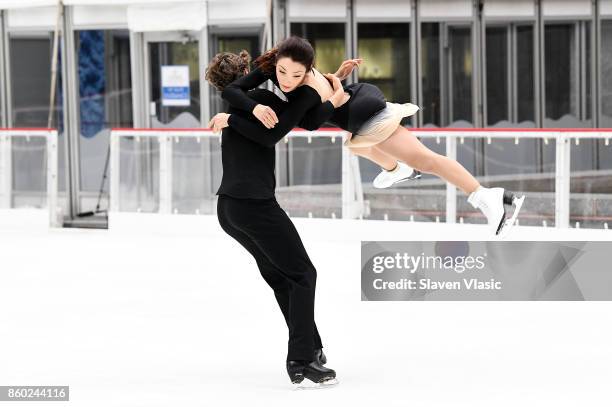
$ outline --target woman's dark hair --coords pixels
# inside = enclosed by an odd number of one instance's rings
[[[214,56],[205,71],[205,79],[218,90],[221,91],[229,84],[240,77],[244,76],[244,72],[249,66],[251,58],[249,54],[246,50],[242,50],[239,55],[233,53],[227,52],[220,53]]]
[[[314,62],[314,49],[307,39],[296,36],[291,36],[277,44],[277,46],[263,54],[254,60],[254,65],[264,71],[270,73],[275,70],[276,63],[280,58],[287,57],[291,58],[292,60],[305,66],[306,68],[306,72],[308,72],[313,68]]]

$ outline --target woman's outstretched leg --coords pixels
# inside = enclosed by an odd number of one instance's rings
[[[379,150],[406,163],[410,166],[422,172],[436,175],[451,183],[459,188],[468,195],[476,190],[481,185],[461,164],[454,160],[439,154],[431,150],[427,147],[407,129],[400,125],[389,138],[376,145]]]
[[[385,170],[387,171],[391,171],[395,169],[397,165],[397,159],[379,149],[375,147],[371,147],[357,148],[351,147],[350,150],[353,154],[363,157],[375,163]]]
[[[505,234],[514,223],[524,200],[524,196],[520,197],[514,195],[501,188],[485,188],[457,161],[434,152],[428,148],[422,143],[406,128],[399,126],[390,137],[375,145],[382,151],[406,163],[419,171],[436,175],[458,187],[468,196],[468,201],[473,207],[481,210],[487,219],[490,231],[496,235],[500,234],[505,227]],[[511,219],[506,220],[505,204],[516,206]]]
[[[348,147],[352,153],[365,158],[379,165],[383,170],[377,175],[373,181],[374,188],[387,188],[397,183],[412,179],[417,179],[421,177],[421,173],[408,165],[399,161],[394,157],[375,146],[361,148],[355,147]]]

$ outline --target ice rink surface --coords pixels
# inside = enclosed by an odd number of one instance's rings
[[[58,229],[7,227],[0,229],[0,385],[70,385],[70,401],[53,403],[72,407],[235,406],[612,406],[612,302],[362,302],[360,298],[360,240],[487,240],[483,226],[402,222],[293,219],[318,273],[316,307],[316,318],[330,366],[338,372],[339,386],[327,389],[294,391],[285,372],[287,329],[270,288],[265,284],[248,252],[221,231],[215,216],[122,215],[111,219],[111,230]],[[566,230],[518,227],[507,239],[522,240],[612,240],[612,231]],[[34,404],[2,402],[2,406]]]

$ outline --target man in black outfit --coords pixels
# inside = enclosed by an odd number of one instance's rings
[[[217,217],[223,230],[235,239],[253,255],[264,279],[274,291],[275,296],[289,329],[287,368],[290,375],[290,363],[301,363],[303,375],[314,381],[323,381],[335,377],[335,372],[321,365],[326,362],[322,349],[322,343],[314,319],[314,304],[317,272],[308,255],[293,223],[275,199],[275,145],[285,134],[267,129],[248,112],[230,107],[228,125],[222,130],[222,152],[223,174],[221,185],[218,191]],[[248,92],[248,96],[263,105],[271,107],[279,118],[278,128],[293,128],[304,114],[307,109],[321,102],[318,96],[311,88],[301,87],[296,89],[290,103],[284,102],[270,91],[263,89],[254,89]]]

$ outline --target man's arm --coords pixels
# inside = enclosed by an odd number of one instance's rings
[[[332,102],[329,100],[316,106],[308,110],[298,125],[301,128],[312,131],[316,130],[322,126],[326,122],[330,119],[334,112],[335,107]]]
[[[320,104],[318,99],[318,95],[309,94],[306,92],[314,92],[304,88],[296,92],[301,92],[291,103],[289,103],[279,117],[279,121],[274,128],[268,129],[260,123],[245,118],[235,114],[230,115],[228,121],[228,125],[245,137],[257,143],[271,148],[295,127],[306,112],[316,104]]]
[[[332,82],[332,86],[334,93],[328,100],[310,109],[304,116],[298,126],[307,130],[315,130],[319,128],[327,121],[331,118],[334,112],[334,109],[340,106],[344,100],[344,90],[339,78],[334,75],[326,74],[325,77]]]

